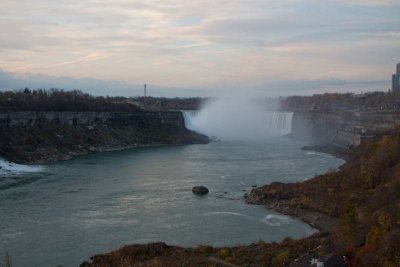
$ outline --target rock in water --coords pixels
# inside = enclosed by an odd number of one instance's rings
[[[196,186],[192,188],[192,192],[195,194],[200,195],[204,195],[209,193],[208,187],[207,189],[205,186]]]

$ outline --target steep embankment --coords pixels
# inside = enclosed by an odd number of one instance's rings
[[[281,212],[301,217],[317,226],[334,232],[334,248],[338,253],[346,254],[353,266],[398,266],[400,259],[399,247],[400,243],[400,128],[389,134],[385,135],[377,140],[367,142],[353,150],[349,156],[349,160],[338,172],[330,172],[301,183],[284,184],[280,183],[274,183],[253,190],[246,199],[251,203],[262,204]],[[330,225],[326,228],[328,221]]]
[[[108,266],[228,266],[232,264],[240,266],[309,266],[312,258],[318,258],[325,262],[326,266],[344,266],[343,255],[345,255],[350,266],[398,266],[400,258],[400,128],[391,133],[365,143],[350,152],[348,162],[338,171],[332,171],[304,182],[287,184],[275,183],[254,189],[247,197],[248,201],[255,204],[261,204],[282,212],[296,215],[316,224],[323,232],[302,240],[285,239],[282,243],[267,244],[260,242],[247,246],[216,248],[200,246],[192,249],[156,244],[127,246],[111,253],[93,257],[91,263],[85,263],[81,266],[99,267]]]
[[[154,243],[142,245],[134,245],[126,246],[118,250],[105,254],[93,256],[90,263],[86,262],[82,263],[80,267],[166,267],[186,266],[189,267],[196,266],[219,267],[246,266],[250,267],[271,266],[285,266],[291,259],[298,258],[310,251],[313,251],[321,245],[327,244],[328,240],[326,234],[314,236],[306,239],[297,241],[289,238],[285,239],[281,244],[275,243],[268,244],[261,241],[247,246],[228,247],[214,248],[210,246],[199,246],[195,248],[184,248],[176,246],[169,246],[164,243]]]
[[[43,163],[63,159],[68,159],[74,156],[95,152],[121,149],[140,146],[166,144],[208,143],[208,137],[186,130],[181,112],[150,112],[146,111],[126,112],[21,112],[0,112],[0,156],[12,161],[20,163]]]

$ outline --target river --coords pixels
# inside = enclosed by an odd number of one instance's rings
[[[329,155],[300,150],[303,144],[279,137],[260,143],[244,142],[216,142],[205,145],[171,146],[137,149],[88,155],[71,160],[42,166],[32,170],[28,168],[15,175],[5,174],[0,179],[0,256],[8,252],[15,267],[42,266],[77,266],[92,255],[110,251],[126,244],[160,241],[185,246],[195,246],[199,244],[207,244],[215,246],[246,244],[262,239],[267,242],[281,240],[286,237],[299,238],[312,234],[314,230],[299,220],[278,214],[259,206],[246,205],[241,197],[255,185],[261,185],[276,181],[287,182],[300,181],[341,165],[343,161]],[[191,188],[196,185],[205,185],[211,190],[207,196],[201,197],[192,194]]]

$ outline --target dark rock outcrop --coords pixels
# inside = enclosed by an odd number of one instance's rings
[[[205,186],[196,186],[192,188],[192,192],[197,195],[205,195],[209,193],[208,187],[207,189]]]

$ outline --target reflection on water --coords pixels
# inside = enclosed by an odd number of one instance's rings
[[[281,139],[277,139],[267,143],[258,144],[254,143],[222,142],[200,145],[151,148],[98,154],[45,166],[38,172],[21,174],[8,181],[0,180],[0,253],[9,252],[16,266],[76,266],[93,255],[115,249],[125,244],[159,241],[193,247],[198,244],[229,245],[248,243],[262,239],[266,241],[278,241],[288,236],[300,238],[310,234],[313,230],[298,220],[277,214],[259,206],[245,205],[242,200],[243,190],[250,190],[253,184],[261,185],[274,181],[298,181],[342,164],[341,160],[319,153],[313,154],[300,150],[301,144]],[[191,189],[195,185],[205,185],[211,190],[208,196],[200,197],[192,194]]]

